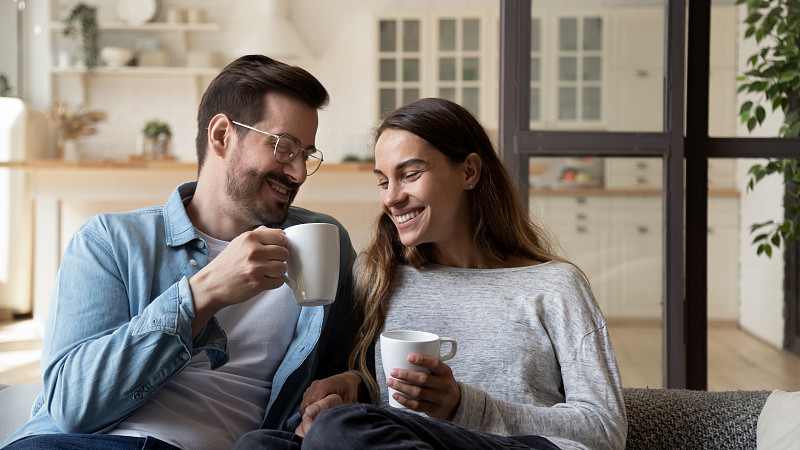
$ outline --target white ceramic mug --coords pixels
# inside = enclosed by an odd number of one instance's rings
[[[285,229],[289,258],[287,262],[287,273],[285,277],[286,282],[292,290],[297,303],[302,306],[314,306],[330,304],[335,300],[338,285],[340,253],[339,229],[336,225],[328,223],[310,223],[292,226]]]
[[[408,330],[395,330],[383,332],[380,337],[381,353],[381,359],[386,379],[391,378],[390,373],[392,369],[397,368],[421,372],[430,373],[427,369],[409,363],[407,359],[409,354],[413,353],[428,356],[436,357],[442,361],[449,360],[455,356],[457,349],[457,343],[455,339],[440,336],[428,332]],[[396,390],[388,388],[390,406],[398,408],[405,408],[392,397]],[[444,355],[440,354],[442,343],[450,343],[450,351]]]

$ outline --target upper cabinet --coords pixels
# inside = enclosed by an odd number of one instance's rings
[[[377,25],[378,116],[397,107],[423,97],[442,97],[460,104],[484,120],[496,116],[495,109],[490,107],[492,97],[497,95],[489,92],[496,89],[497,55],[489,29],[493,26],[496,11],[484,11],[472,13],[395,15],[379,18]]]

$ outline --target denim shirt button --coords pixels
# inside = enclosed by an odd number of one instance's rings
[[[197,262],[195,259],[192,259],[189,261],[191,265],[196,266],[197,266],[198,263]]]
[[[185,361],[186,360],[190,357],[189,356],[188,354],[184,352],[185,353],[181,353],[180,357]]]
[[[198,241],[197,243],[197,247],[198,249],[202,249],[206,246],[205,245],[203,241]]]

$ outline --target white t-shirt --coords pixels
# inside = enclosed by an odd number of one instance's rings
[[[181,448],[194,450],[230,448],[242,434],[260,427],[271,391],[272,379],[284,356],[292,339],[301,307],[297,305],[289,287],[284,284],[280,288],[264,292],[245,302],[225,308],[215,315],[226,335],[230,361],[213,372],[205,352],[197,353],[186,368],[166,385],[150,400],[107,434],[134,436],[152,436]],[[217,256],[228,244],[197,231],[208,244],[210,251],[210,260]]]

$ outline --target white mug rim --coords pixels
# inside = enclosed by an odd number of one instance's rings
[[[392,330],[381,333],[381,338],[396,342],[407,343],[424,343],[437,341],[441,338],[436,334],[424,331],[412,330]],[[408,333],[420,336],[423,339],[417,338],[410,338],[394,337],[393,334],[399,334],[402,333]]]

